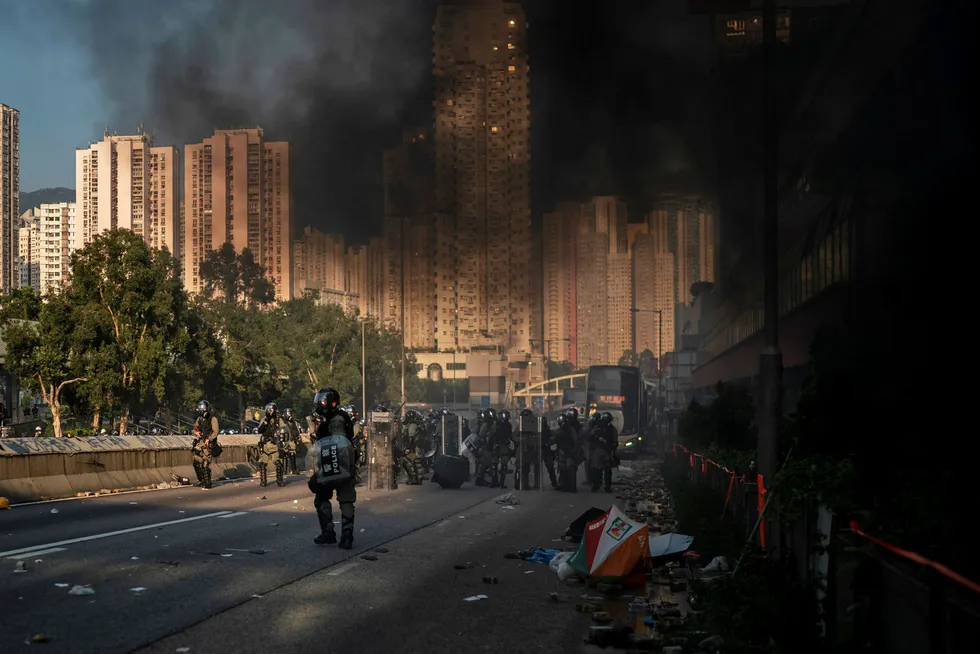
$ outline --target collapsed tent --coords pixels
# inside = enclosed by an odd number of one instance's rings
[[[579,574],[586,577],[591,581],[607,583],[628,583],[635,580],[640,584],[644,583],[646,563],[649,557],[648,528],[646,524],[632,521],[614,505],[608,511],[596,519],[587,523],[584,537],[580,543],[578,549],[569,561],[569,566]]]
[[[586,511],[573,521],[569,525],[565,533],[565,538],[572,543],[578,543],[582,540],[587,524],[606,515],[607,511],[602,509],[592,507]]]
[[[689,550],[693,542],[693,537],[687,535],[675,533],[667,533],[649,538],[649,546],[651,561],[651,565],[658,565],[666,562],[672,558]]]

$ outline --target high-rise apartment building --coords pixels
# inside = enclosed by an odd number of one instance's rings
[[[619,360],[610,361],[608,354],[609,348],[609,331],[611,324],[609,317],[609,295],[607,286],[609,257],[607,256],[609,237],[606,233],[590,231],[577,233],[576,244],[575,284],[576,288],[576,337],[577,349],[575,365],[579,367],[615,363]]]
[[[116,135],[106,132],[102,141],[76,151],[76,209],[79,223],[75,232],[72,247],[78,249],[90,243],[97,234],[115,228],[129,229],[141,235],[150,247],[165,248],[178,257],[178,207],[180,195],[179,151],[173,146],[153,146],[151,137],[141,129],[136,135]]]
[[[292,273],[294,297],[301,297],[308,291],[318,291],[327,290],[345,292],[347,282],[346,273],[346,245],[343,235],[327,234],[308,226],[299,239],[293,242],[293,252],[294,268]]]
[[[636,332],[635,350],[638,354],[648,349],[659,359],[663,354],[673,349],[674,335],[674,258],[672,253],[661,249],[654,234],[636,233],[634,242],[632,257],[633,282],[634,324]]]
[[[437,249],[433,277],[436,285],[435,346],[444,351],[497,345],[511,352],[531,352],[531,289],[529,267],[531,250],[529,70],[527,51],[527,25],[520,4],[495,0],[481,0],[440,6],[434,26],[435,124],[435,198]]]
[[[711,204],[698,197],[686,197],[671,195],[665,195],[660,197],[647,219],[649,231],[654,237],[659,250],[673,254],[674,302],[688,304],[692,301],[690,288],[697,281],[715,281],[715,237],[714,212]]]
[[[437,233],[433,204],[434,152],[430,129],[415,128],[405,130],[401,144],[383,152],[384,215],[384,252],[381,260],[384,276],[382,319],[392,328],[403,331],[406,346],[414,350],[429,351],[435,349],[436,288],[447,283],[435,279],[433,271],[438,241],[447,237]]]
[[[385,267],[385,247],[383,237],[372,237],[368,245],[368,277],[367,284],[369,295],[367,306],[367,315],[378,321],[383,320],[384,310],[384,300],[386,272]]]
[[[184,166],[185,216],[182,260],[185,285],[190,292],[199,292],[204,286],[199,274],[200,264],[209,251],[217,249],[226,242],[232,243],[238,252],[248,247],[275,287],[277,300],[289,300],[293,292],[292,233],[292,211],[290,193],[290,143],[265,141],[262,129],[257,128],[216,130],[214,135],[197,144],[186,145]]]
[[[579,252],[579,259],[605,256],[606,279],[593,281],[593,283],[605,283],[607,317],[605,363],[615,364],[625,352],[632,349],[632,291],[628,241],[628,220],[626,203],[616,196],[599,196],[593,198],[583,206],[585,224],[589,230],[607,236],[607,243],[604,252],[594,251]]]
[[[545,214],[543,219],[542,266],[542,305],[543,353],[549,360],[576,362],[577,343],[576,259],[576,238],[584,227],[583,205],[576,203],[557,203],[555,212]]]
[[[18,269],[15,274],[15,286],[21,288],[33,288],[39,292],[41,288],[40,279],[40,256],[42,249],[41,222],[39,212],[32,208],[22,213],[18,222],[18,242],[17,255]]]
[[[44,204],[23,213],[20,218],[18,259],[19,267],[19,283],[21,287],[32,287],[39,292],[43,293],[67,283],[70,264],[70,257],[74,249],[76,230],[76,204],[71,202]]]
[[[19,111],[0,102],[0,292],[5,293],[10,291],[15,285],[19,271],[16,257],[17,221],[19,214]]]

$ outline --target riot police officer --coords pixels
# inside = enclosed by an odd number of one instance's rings
[[[363,421],[362,422],[356,409],[353,405],[349,404],[341,407],[341,410],[347,414],[352,423],[353,437],[352,444],[358,453],[358,458],[361,463],[367,462],[367,441]],[[360,468],[355,473],[355,484],[361,484]]]
[[[289,438],[286,443],[287,465],[287,472],[290,474],[298,474],[297,457],[297,452],[300,439],[299,427],[296,422],[291,408],[286,408],[283,412],[283,424],[289,431]]]
[[[592,492],[598,491],[601,485],[604,485],[605,492],[611,493],[612,467],[618,464],[616,453],[618,446],[618,433],[613,423],[613,415],[608,412],[603,412],[599,418],[597,428],[593,433],[592,459],[590,465],[592,472]]]
[[[487,486],[486,476],[487,472],[493,473],[494,459],[494,439],[496,428],[496,412],[490,408],[481,411],[478,415],[478,436],[477,441],[480,445],[480,450],[476,454],[476,477],[474,482],[476,486]]]
[[[197,485],[201,486],[205,489],[212,489],[211,466],[214,458],[220,454],[220,447],[217,440],[219,429],[218,418],[213,415],[210,402],[202,399],[197,406],[198,417],[193,426],[194,439],[192,443],[193,465],[198,481]]]
[[[421,482],[417,450],[420,443],[424,428],[421,415],[415,410],[409,409],[406,413],[399,426],[393,446],[393,472],[392,489],[396,488],[400,469],[404,469],[407,475],[407,485],[419,485]]]
[[[561,423],[557,437],[559,468],[559,487],[566,492],[577,492],[577,469],[581,462],[580,425],[578,421],[578,413],[576,409],[570,407],[564,414],[565,419]]]
[[[275,467],[276,484],[281,487],[285,485],[284,473],[287,439],[284,434],[280,434],[281,420],[278,414],[278,409],[276,403],[268,403],[265,408],[265,416],[257,429],[260,435],[259,444],[260,453],[259,458],[260,486],[265,487],[268,481],[268,467],[271,463]]]
[[[491,487],[506,489],[506,478],[509,462],[514,454],[513,435],[513,428],[510,418],[510,412],[506,409],[502,409],[497,418],[491,444],[492,450]]]
[[[355,471],[358,464],[357,451],[353,446],[353,425],[349,416],[340,409],[340,397],[337,391],[329,387],[319,390],[314,399],[314,411],[318,417],[314,446],[310,451],[314,472],[307,485],[314,494],[314,501],[321,533],[313,539],[317,545],[337,544],[330,499],[336,494],[341,513],[341,536],[339,548],[352,549],[355,512],[356,492],[353,470],[343,470],[349,464]],[[331,447],[321,447],[327,442]]]

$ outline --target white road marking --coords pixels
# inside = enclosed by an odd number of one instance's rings
[[[78,538],[32,546],[8,551],[0,553],[0,557],[8,557],[12,555],[23,554],[29,552],[33,553],[41,549],[90,541],[172,525],[185,523],[225,515],[231,511],[221,511],[192,517],[157,523]]]
[[[244,511],[240,511],[240,512],[229,513],[218,517],[225,519],[231,518],[247,514],[248,512]]]
[[[328,571],[328,576],[338,576],[343,573],[360,564],[357,562],[350,562],[346,564],[338,567],[329,572]]]
[[[59,548],[58,547],[40,550],[33,550],[29,552],[6,557],[6,558],[20,560],[36,556],[64,551],[67,548]]]

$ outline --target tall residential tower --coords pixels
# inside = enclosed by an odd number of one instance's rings
[[[293,291],[291,249],[292,216],[290,191],[289,142],[266,142],[262,129],[257,128],[220,130],[200,143],[185,145],[185,216],[182,259],[185,287],[192,292],[200,292],[204,285],[199,275],[200,264],[208,251],[220,248],[226,242],[232,243],[238,252],[248,247],[275,287],[277,300],[290,300]]]
[[[434,345],[442,351],[498,346],[509,352],[531,352],[531,262],[529,74],[526,19],[520,4],[495,0],[474,0],[439,7],[434,27],[435,123],[435,228],[437,253],[434,259],[435,305]]]
[[[17,224],[19,213],[19,111],[0,103],[0,292],[5,293],[13,289],[18,281],[19,273],[16,254]]]

